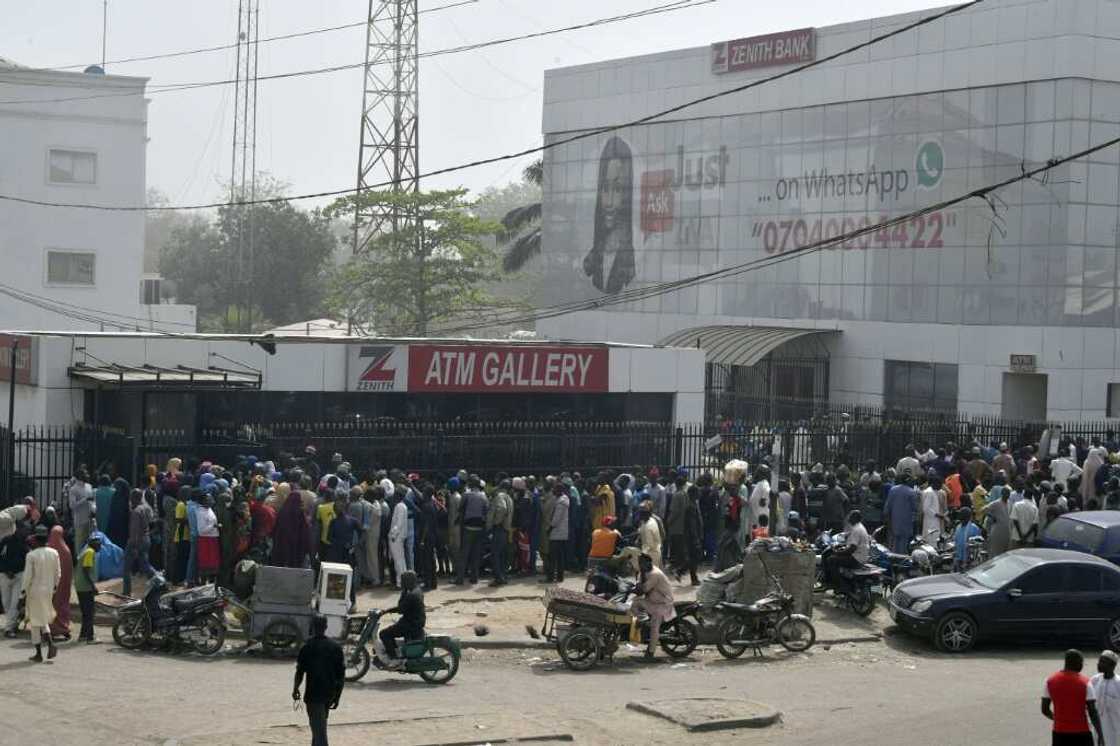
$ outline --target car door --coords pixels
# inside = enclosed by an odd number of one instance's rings
[[[1058,633],[1060,625],[1058,620],[1063,613],[1061,607],[1066,597],[1064,589],[1067,573],[1066,563],[1046,563],[1027,570],[1015,580],[1004,587],[1005,601],[996,607],[997,627],[993,632],[996,637],[1001,636],[1001,632],[1020,640],[1031,640],[1046,639]]]
[[[1098,640],[1103,627],[1111,619],[1115,593],[1106,590],[1106,576],[1116,575],[1110,569],[1085,563],[1069,563],[1063,596],[1056,619],[1058,633],[1063,637],[1085,640]]]

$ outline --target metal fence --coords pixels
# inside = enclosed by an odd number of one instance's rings
[[[314,445],[324,466],[338,452],[358,471],[395,468],[436,476],[466,469],[491,477],[498,472],[532,474],[579,471],[588,476],[601,470],[636,471],[651,467],[685,466],[694,474],[706,470],[716,475],[727,460],[738,457],[754,463],[766,455],[781,473],[806,469],[819,462],[829,468],[841,463],[858,466],[872,459],[882,465],[896,462],[907,446],[1006,442],[1014,446],[1036,442],[1046,424],[933,413],[902,414],[866,407],[844,409],[833,407],[817,416],[795,421],[736,421],[678,426],[669,423],[592,421],[418,422],[383,421],[311,422],[253,425],[200,431],[154,430],[133,436],[88,428],[29,428],[11,433],[0,430],[0,505],[23,495],[36,495],[42,503],[58,498],[79,464],[92,474],[109,473],[137,482],[148,463],[162,469],[170,457],[211,461],[231,466],[248,455],[282,464]],[[1061,422],[1064,437],[1109,440],[1117,422]],[[13,489],[5,488],[11,471]]]

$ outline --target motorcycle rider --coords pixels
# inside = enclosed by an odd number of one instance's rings
[[[848,529],[844,546],[836,549],[827,559],[826,566],[826,576],[830,584],[835,583],[840,576],[840,570],[844,568],[857,569],[861,567],[868,561],[870,554],[870,538],[867,531],[862,522],[862,516],[859,510],[851,510],[847,517]]]
[[[639,559],[640,576],[638,586],[639,597],[631,603],[631,613],[644,610],[649,616],[649,643],[644,655],[645,660],[653,659],[655,651],[659,644],[660,628],[663,622],[672,620],[676,617],[671,585],[666,575],[654,565],[653,559],[647,554],[642,554]]]
[[[378,653],[391,669],[402,665],[398,659],[396,638],[400,637],[408,641],[422,639],[424,635],[424,628],[426,619],[423,594],[418,585],[416,572],[406,570],[400,574],[401,595],[396,606],[389,609],[384,613],[398,613],[402,617],[395,623],[381,630],[379,636],[384,653],[378,648]]]

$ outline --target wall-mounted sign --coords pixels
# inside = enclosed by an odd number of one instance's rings
[[[355,345],[350,348],[350,373],[349,390],[371,392],[444,393],[596,393],[609,391],[609,351],[606,347],[586,346],[491,345]]]
[[[599,347],[455,346],[411,345],[409,349],[408,392],[535,392],[550,393],[573,392],[605,392],[609,390],[609,350]]]
[[[12,381],[12,349],[13,343],[17,343],[15,366],[15,379],[17,384],[33,385],[37,384],[36,352],[37,342],[30,337],[7,335],[0,335],[0,381]]]
[[[1010,354],[1010,371],[1014,373],[1035,373],[1037,369],[1037,356],[1033,354]]]
[[[808,28],[717,43],[712,45],[712,71],[716,74],[725,74],[767,67],[802,63],[816,60],[816,33],[814,28]]]

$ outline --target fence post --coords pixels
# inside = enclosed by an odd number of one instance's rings
[[[674,451],[674,457],[673,466],[683,463],[683,429],[679,426],[675,428]]]

